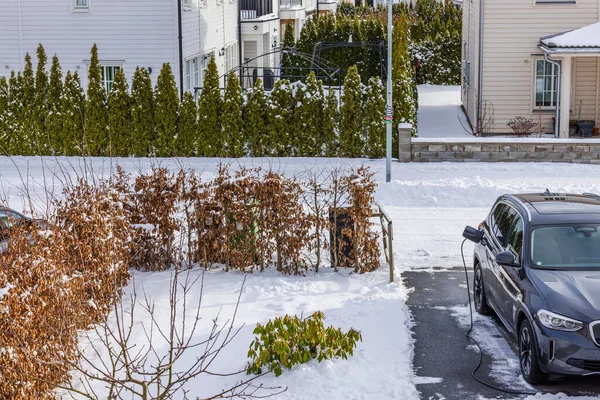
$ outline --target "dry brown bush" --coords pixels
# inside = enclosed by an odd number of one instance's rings
[[[52,391],[58,384],[69,379],[67,362],[76,356],[77,342],[77,330],[84,329],[101,320],[102,316],[120,296],[120,288],[128,282],[129,232],[130,228],[117,191],[106,182],[93,186],[81,180],[77,185],[66,189],[63,200],[56,204],[57,214],[46,231],[39,232],[34,228],[22,228],[12,233],[8,251],[1,257],[0,287],[10,288],[0,301],[0,349],[0,399],[35,399],[54,398]]]
[[[352,257],[355,267],[355,271],[361,273],[375,271],[380,265],[381,254],[379,244],[379,235],[373,231],[373,225],[371,218],[373,211],[375,187],[374,175],[367,167],[362,166],[352,172],[347,176],[343,180],[348,189],[350,200],[349,212],[354,223],[354,231],[347,232],[353,241]]]

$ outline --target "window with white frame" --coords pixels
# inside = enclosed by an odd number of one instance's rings
[[[188,91],[192,89],[191,82],[191,66],[192,60],[187,59],[189,60],[185,60],[184,77],[184,90],[188,90]]]
[[[544,108],[556,108],[557,98],[558,73],[559,68],[556,65],[541,59],[537,59],[535,65],[535,94],[534,107],[535,109]]]
[[[208,65],[209,55],[200,55],[189,59],[185,61],[184,75],[184,89],[188,91],[192,91],[196,88],[202,87],[202,84],[207,66]]]
[[[79,9],[85,9],[89,8],[89,1],[91,0],[73,0],[73,4],[74,8]]]
[[[238,65],[238,44],[237,42],[230,45],[225,48],[225,68],[227,74],[230,71]]]
[[[187,10],[190,10],[191,8],[191,0],[183,0],[183,8]]]
[[[110,94],[111,87],[115,77],[115,73],[123,67],[120,65],[100,65],[101,70],[102,74],[102,82],[108,94]]]

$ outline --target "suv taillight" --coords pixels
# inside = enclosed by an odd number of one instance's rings
[[[481,230],[483,226],[485,221],[483,221],[478,225],[478,229]]]

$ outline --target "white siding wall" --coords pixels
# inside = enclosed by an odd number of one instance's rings
[[[98,46],[100,59],[122,63],[126,75],[131,79],[136,66],[151,67],[153,71],[151,75],[155,83],[163,62],[170,62],[175,73],[178,69],[177,20],[177,0],[89,0],[90,4],[89,12],[73,12],[73,0],[39,0],[35,1],[13,0],[1,0],[0,5],[0,75],[9,76],[11,69],[22,70],[22,57],[27,51],[31,54],[35,64],[35,52],[39,43],[43,44],[50,60],[55,53],[59,56],[63,70],[78,71],[82,78],[83,86],[87,85],[87,73],[86,68],[90,58],[90,49],[95,42]]]
[[[183,25],[183,60],[205,54],[214,53],[220,76],[226,73],[225,54],[219,56],[220,50],[238,43],[238,2],[227,0],[190,0],[190,8],[185,8],[182,15]]]
[[[516,116],[532,116],[537,122],[540,111],[534,110],[533,95],[534,60],[536,56],[541,57],[542,53],[537,46],[541,37],[579,28],[598,21],[599,11],[599,0],[577,0],[577,4],[535,4],[535,0],[486,0],[484,14],[484,41],[482,97],[494,105],[495,133],[503,133],[511,131],[506,125],[508,120]],[[577,85],[574,102],[571,103],[572,116],[577,117],[578,105],[578,98],[584,99],[586,116],[596,105],[588,102],[592,99],[591,92],[586,85],[595,83],[595,77],[590,69],[595,61],[585,60],[576,62],[575,68],[580,74],[582,81]],[[554,111],[542,111],[543,127],[549,132],[552,128],[551,119],[554,115]]]

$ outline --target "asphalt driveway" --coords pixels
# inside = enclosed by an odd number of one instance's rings
[[[434,272],[404,272],[402,276],[405,286],[415,288],[407,303],[415,321],[413,330],[416,340],[413,367],[418,378],[416,382],[422,398],[428,400],[475,399],[479,398],[518,399],[527,396],[505,393],[489,388],[472,379],[471,374],[479,361],[479,350],[465,335],[469,322],[469,311],[464,270],[460,269],[442,270]],[[600,396],[600,379],[595,377],[560,380],[548,385],[532,388],[521,378],[515,346],[507,331],[492,317],[476,316],[473,334],[483,349],[483,363],[477,374],[479,378],[495,386],[512,391],[554,393],[564,393],[571,396]]]

